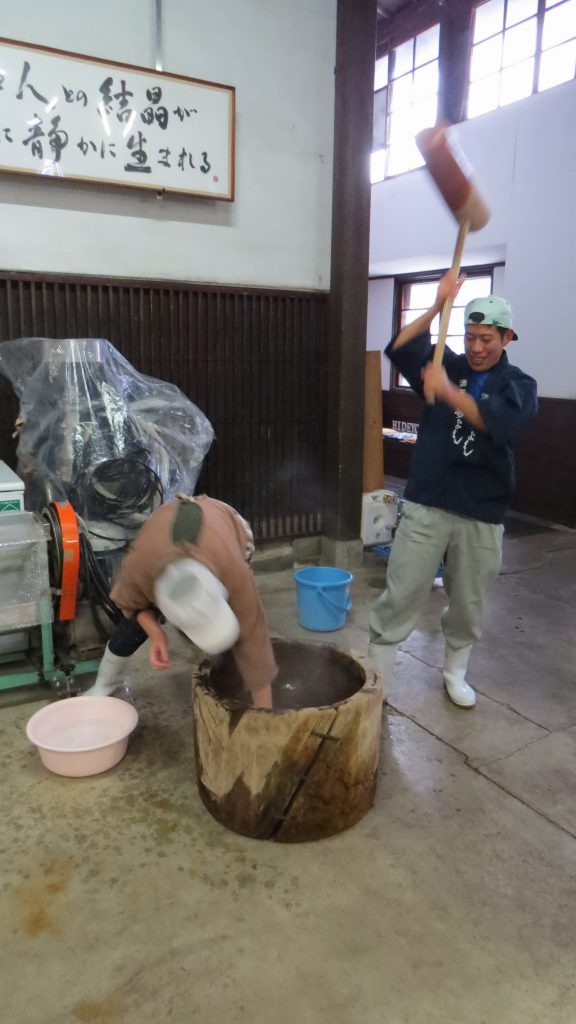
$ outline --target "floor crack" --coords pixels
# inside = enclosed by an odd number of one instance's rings
[[[554,734],[550,731],[546,731],[546,735],[537,737],[526,742],[526,743],[514,750],[488,761],[484,761],[480,762],[476,765],[470,764],[468,759],[468,755],[464,755],[467,763],[475,770],[478,768],[486,768],[514,756],[520,752],[526,749],[530,746],[540,742]]]
[[[439,736],[407,714],[394,707],[389,701],[388,706],[398,715],[410,721],[439,742],[460,755],[465,766],[471,770],[486,782],[495,786],[526,808],[571,838],[576,839],[576,833],[555,821],[547,815],[508,789],[504,785],[484,774],[481,769],[486,766],[476,767],[470,763],[468,756],[451,743]]]
[[[532,719],[504,701],[500,701],[493,697],[488,695],[476,686],[474,686],[475,691],[482,696],[485,700],[489,701],[499,707],[508,710],[512,713],[528,723],[544,730],[548,733],[556,731],[548,729],[547,727]],[[436,665],[432,665],[427,661],[410,651],[404,650],[400,648],[401,653],[405,654],[425,666],[432,669],[437,672],[442,673],[442,669],[437,667]]]
[[[576,833],[555,821],[546,814],[539,810],[522,798],[507,789],[504,785],[493,779],[483,774],[481,770],[475,768],[471,765],[468,766],[477,774],[487,781],[494,784],[498,788],[526,808],[530,810],[538,816],[545,820],[550,824],[572,838],[576,839]]]

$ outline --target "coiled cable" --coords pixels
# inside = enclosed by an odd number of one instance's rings
[[[138,448],[124,456],[104,461],[82,472],[73,482],[70,494],[70,500],[74,508],[81,510],[88,532],[95,537],[127,546],[126,533],[134,533],[146,518],[163,502],[164,492],[160,477],[148,464],[148,454],[145,450]],[[91,521],[110,523],[125,531],[121,537],[115,537],[95,531]]]

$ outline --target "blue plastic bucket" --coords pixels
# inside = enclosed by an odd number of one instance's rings
[[[347,614],[351,607],[351,601],[348,588],[353,579],[352,574],[342,569],[330,567],[311,567],[296,570],[294,574],[297,590],[297,599],[300,625],[304,628],[315,631],[334,631],[342,628],[345,624]]]

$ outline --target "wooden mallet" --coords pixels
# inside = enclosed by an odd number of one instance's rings
[[[458,277],[465,240],[469,231],[475,231],[484,227],[490,219],[490,211],[477,190],[471,178],[471,170],[462,154],[455,147],[453,141],[448,139],[448,124],[440,123],[433,127],[424,129],[416,137],[416,142],[433,180],[459,225],[451,268]],[[441,366],[453,302],[453,298],[446,298],[442,308],[438,339],[435,349],[433,360],[434,365]],[[428,399],[431,405],[434,401],[433,397]]]

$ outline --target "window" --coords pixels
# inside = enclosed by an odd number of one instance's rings
[[[489,0],[474,9],[468,97],[468,117],[472,118],[510,103],[574,78],[576,59],[576,0],[545,0],[544,8],[538,0]]]
[[[415,136],[421,129],[436,124],[438,101],[439,50],[439,25],[435,25],[398,46],[375,62],[373,145],[371,169],[372,183],[420,166],[423,162],[415,143]]]
[[[409,279],[397,279],[397,316],[395,326],[395,333],[399,332],[401,328],[414,321],[433,305],[436,297],[437,285],[442,275],[439,273],[434,275]],[[449,323],[446,343],[454,352],[464,353],[464,325],[463,320],[464,308],[471,299],[487,295],[492,292],[493,268],[469,273],[461,288],[453,307]],[[392,374],[392,387],[409,387],[408,382],[393,369]],[[433,343],[437,342],[440,318],[438,314],[431,324],[431,337]]]
[[[556,0],[546,0],[546,9],[544,14],[538,85],[539,92],[575,78],[576,70],[576,0],[565,0],[561,3]]]

